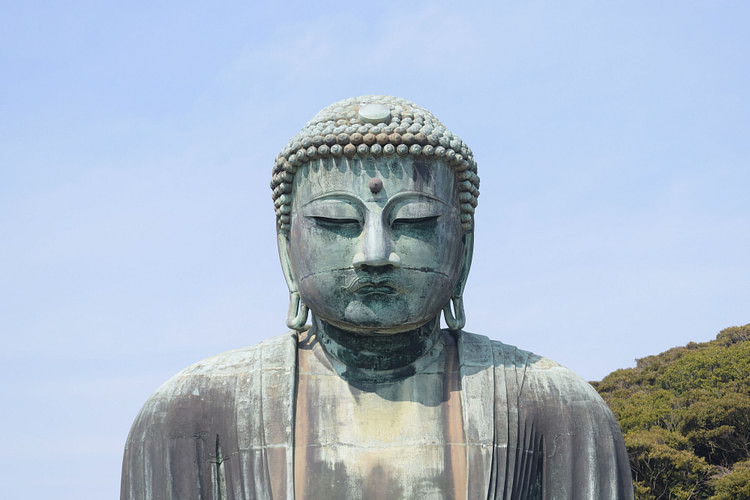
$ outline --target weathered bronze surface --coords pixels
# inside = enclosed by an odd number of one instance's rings
[[[463,330],[465,320],[462,295],[470,267],[479,179],[470,149],[424,109],[396,97],[368,96],[335,103],[321,112],[287,145],[277,159],[272,182],[282,268],[290,290],[289,333],[250,347],[224,353],[191,366],[165,383],[144,405],[128,437],[123,466],[121,499],[409,498],[428,499],[628,499],[633,497],[628,457],[615,418],[590,385],[566,369],[544,358]],[[449,328],[439,329],[441,311]]]

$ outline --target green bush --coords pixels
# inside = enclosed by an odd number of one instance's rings
[[[643,500],[680,499],[750,499],[750,325],[725,329],[719,333],[716,340],[705,343],[690,343],[686,346],[673,348],[661,354],[639,359],[635,368],[618,370],[593,384],[610,406],[622,428],[632,467],[636,498]]]
[[[715,494],[709,498],[712,500],[743,500],[750,499],[750,460],[743,460],[745,461],[735,463],[734,467],[726,474],[716,478],[713,483],[715,490]]]

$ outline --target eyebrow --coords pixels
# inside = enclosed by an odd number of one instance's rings
[[[394,204],[400,201],[407,200],[408,202],[410,198],[426,198],[432,201],[438,202],[449,207],[452,207],[452,204],[445,201],[433,195],[418,191],[404,191],[396,194],[389,199],[386,204],[384,210],[388,209],[390,205]]]
[[[326,199],[339,200],[344,199],[348,201],[354,202],[358,204],[363,204],[362,200],[355,196],[350,193],[341,191],[335,191],[329,192],[316,196],[301,206],[304,207],[315,202],[328,200]]]

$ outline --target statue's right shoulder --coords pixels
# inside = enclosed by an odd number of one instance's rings
[[[257,344],[226,351],[206,358],[191,365],[174,375],[158,388],[150,398],[171,398],[175,396],[189,394],[195,396],[199,395],[200,390],[208,388],[215,390],[227,385],[230,380],[238,378],[252,378],[265,370],[282,370],[293,369],[296,362],[297,332],[290,331],[284,334],[267,339]]]
[[[243,398],[257,400],[268,392],[266,385],[283,380],[293,380],[296,369],[296,355],[297,339],[296,332],[289,332],[283,335],[271,338],[255,345],[232,350],[212,356],[191,365],[167,380],[146,400],[131,429],[129,441],[139,440],[147,434],[153,434],[156,429],[165,428],[163,435],[190,434],[194,429],[213,425],[214,419],[231,421],[238,394]],[[279,394],[282,399],[287,395]]]
[[[291,406],[296,368],[297,335],[293,331],[252,346],[228,351],[205,359],[186,368],[168,380],[147,399],[132,426],[126,442],[123,464],[121,499],[196,498],[195,485],[199,485],[204,498],[212,498],[209,493],[213,487],[209,481],[217,458],[220,436],[222,453],[229,457],[238,455],[241,450],[262,447],[268,438],[266,429],[274,429],[274,421],[287,422],[278,416]]]
[[[172,415],[184,413],[186,407],[193,408],[192,414],[196,415],[213,413],[216,407],[224,406],[234,400],[237,388],[247,386],[248,390],[258,392],[263,373],[293,373],[296,368],[296,353],[297,339],[296,332],[290,331],[283,335],[271,338],[254,345],[228,351],[206,358],[191,365],[176,374],[166,381],[146,400],[133,425],[133,430],[139,426],[152,426],[158,421],[172,419]]]

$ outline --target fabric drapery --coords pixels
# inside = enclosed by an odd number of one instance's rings
[[[294,423],[297,332],[291,332],[253,346],[213,356],[185,369],[165,383],[149,398],[133,424],[125,449],[120,500],[249,500],[294,498]],[[544,358],[474,333],[458,332],[457,337],[464,436],[466,444],[467,499],[633,499],[629,461],[616,420],[593,388],[574,373]]]

